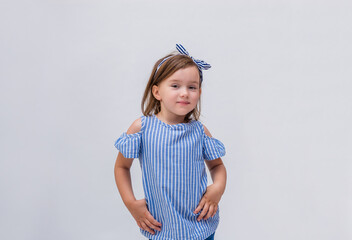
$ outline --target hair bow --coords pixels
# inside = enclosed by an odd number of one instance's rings
[[[189,56],[197,65],[199,69],[203,69],[206,70],[212,67],[211,66],[211,65],[207,63],[202,60],[195,59],[191,56],[189,54],[185,48],[180,44],[176,44],[176,48],[181,54]]]
[[[202,60],[200,60],[196,59],[189,55],[189,54],[185,48],[180,44],[176,44],[176,48],[180,54],[185,55],[189,57],[195,62],[198,67],[200,74],[200,78],[201,82],[203,81],[203,77],[202,70],[206,70],[212,67],[211,66],[211,65],[207,63]],[[161,61],[158,66],[155,73],[156,73],[162,64],[168,59],[173,56],[169,56]]]

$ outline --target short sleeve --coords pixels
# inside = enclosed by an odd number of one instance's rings
[[[130,134],[128,134],[125,132],[117,139],[114,145],[123,155],[126,158],[138,158],[141,150],[141,141],[142,133],[141,131],[136,133]]]
[[[204,133],[203,146],[203,156],[205,160],[212,160],[216,159],[225,155],[226,151],[225,152],[225,147],[223,143],[217,139],[212,137],[210,137]]]

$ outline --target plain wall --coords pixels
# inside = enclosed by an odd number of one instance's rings
[[[0,239],[60,240],[83,239],[89,240],[144,239],[134,220],[125,207],[116,188],[113,170],[117,153],[113,142],[141,115],[140,101],[153,66],[158,59],[175,50],[175,43],[181,43],[195,57],[211,64],[212,68],[204,72],[201,120],[214,136],[225,144],[227,153],[223,158],[228,174],[227,189],[220,202],[220,224],[215,235],[217,239],[260,240],[345,240],[352,239],[352,137],[352,96],[352,54],[351,1],[331,1],[294,0],[288,1],[201,1],[61,0],[35,1],[1,1],[0,16],[0,104],[1,108],[0,131],[0,189],[1,193],[0,216]],[[137,198],[143,198],[140,169],[137,158],[132,167],[133,185]]]

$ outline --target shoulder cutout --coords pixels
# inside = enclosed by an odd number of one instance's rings
[[[139,118],[135,120],[132,124],[127,131],[127,134],[131,134],[136,133],[140,131],[141,131],[141,124],[142,126],[141,118]]]
[[[213,160],[221,157],[225,155],[226,151],[225,152],[225,147],[223,143],[217,139],[212,137],[208,129],[203,125],[204,127],[203,147],[203,156],[205,160]]]
[[[211,135],[209,130],[204,126],[206,125],[203,125],[205,134],[210,137],[212,137],[212,135]]]

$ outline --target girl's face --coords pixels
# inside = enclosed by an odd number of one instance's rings
[[[200,87],[200,82],[199,71],[197,67],[193,66],[181,69],[180,69],[173,74],[169,77],[162,81],[158,86],[154,85],[153,88],[153,94],[156,99],[160,101],[162,114],[166,114],[170,117],[177,117],[184,116],[191,111],[196,107],[200,97],[201,91]]]

